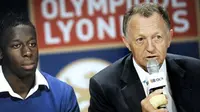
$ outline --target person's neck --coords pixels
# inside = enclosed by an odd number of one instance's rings
[[[34,85],[35,79],[35,75],[33,74],[34,75],[30,75],[26,77],[20,78],[9,70],[9,69],[4,68],[3,71],[3,73],[6,79],[14,92],[21,96],[22,98],[26,98],[27,95],[30,90]]]

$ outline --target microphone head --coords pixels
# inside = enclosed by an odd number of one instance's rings
[[[159,65],[158,61],[156,59],[152,58],[153,59],[148,60],[147,65],[147,71],[150,73],[148,74],[158,73],[159,71],[160,66]]]

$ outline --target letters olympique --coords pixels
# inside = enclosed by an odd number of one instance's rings
[[[150,2],[158,3],[158,0],[36,0],[38,1],[33,1],[36,8],[34,13],[36,26],[38,28],[39,36],[43,39],[40,39],[40,47],[42,48],[54,46],[64,46],[81,45],[90,44],[103,43],[110,42],[108,43],[116,42],[120,42],[123,35],[122,30],[122,26],[123,16],[124,12],[128,10],[133,4],[138,4],[142,2]],[[188,1],[190,2],[185,1],[175,0],[162,0],[161,4],[169,10],[170,16],[175,34],[175,36],[181,36],[188,35],[193,36],[197,35],[197,31],[195,30],[195,26],[192,26],[195,18],[191,18],[197,14],[189,15],[197,11],[193,9],[188,10],[189,7],[195,5],[195,1]]]

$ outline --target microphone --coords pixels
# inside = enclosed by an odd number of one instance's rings
[[[165,79],[165,76],[163,72],[159,72],[160,65],[159,64],[157,60],[155,59],[150,59],[149,61],[148,59],[147,66],[147,70],[150,75],[148,77],[148,86],[149,94],[156,90],[157,89],[161,89],[167,85],[167,83]]]
[[[160,66],[159,65],[158,61],[155,59],[150,59],[149,61],[148,59],[147,66],[147,71],[150,73],[148,74],[158,73],[159,71]]]
[[[164,89],[162,88],[166,87],[167,84],[164,72],[159,72],[160,66],[157,60],[155,59],[150,59],[149,61],[148,59],[147,66],[147,70],[150,75],[149,75],[147,79],[148,81],[148,94],[149,94],[158,89]],[[164,105],[161,106],[157,108],[166,108],[166,105],[162,106]]]

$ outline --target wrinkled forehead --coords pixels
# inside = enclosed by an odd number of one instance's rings
[[[151,16],[147,17],[142,16],[139,14],[133,15],[129,21],[128,24],[128,30],[134,29],[135,30],[142,30],[150,28],[148,29],[150,30],[154,30],[151,28],[158,28],[156,29],[160,28],[164,27],[162,28],[167,28],[166,22],[165,22],[161,16],[162,15],[160,15],[157,13],[153,13]]]

